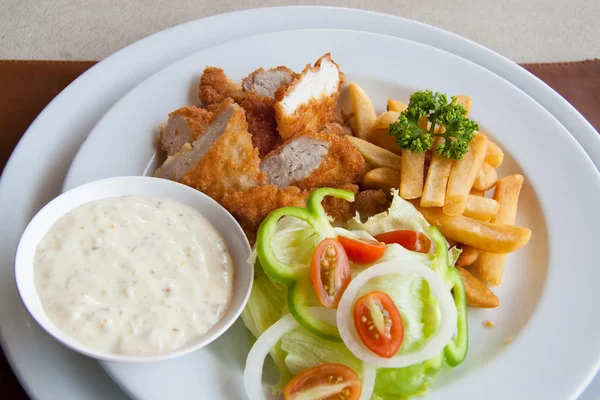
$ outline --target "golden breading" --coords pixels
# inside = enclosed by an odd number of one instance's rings
[[[182,183],[197,189],[218,201],[225,193],[246,190],[254,186],[261,185],[265,183],[265,175],[260,171],[259,166],[260,161],[257,150],[252,144],[251,134],[247,130],[247,125],[243,109],[236,104],[228,104],[235,109],[225,131],[213,144],[201,160],[183,176]]]
[[[322,200],[322,205],[327,215],[331,216],[336,222],[344,223],[350,219],[355,215],[355,208],[353,202],[349,202],[343,199],[329,196],[327,196]],[[358,186],[353,184],[349,184],[339,188],[341,189],[350,190],[356,194],[358,191]]]
[[[329,151],[318,167],[306,177],[292,184],[302,189],[313,189],[321,187],[342,187],[345,185],[359,182],[365,171],[365,164],[364,159],[354,146],[346,140],[341,135],[330,133],[313,133],[307,135],[330,143]]]
[[[358,188],[354,185],[348,185],[342,188],[356,192],[355,201],[351,203],[341,199],[328,197],[324,198],[323,205],[327,214],[334,218],[336,222],[344,223],[353,218],[358,212],[363,219],[387,210],[392,202],[383,190],[378,189],[374,190],[365,190],[357,192]]]
[[[199,89],[199,97],[202,102],[203,106],[213,111],[221,102],[227,98],[232,98],[235,102],[240,103],[244,98],[244,94],[241,83],[229,79],[222,69],[214,67],[206,67],[200,80]]]
[[[167,121],[159,126],[160,133],[159,138],[160,147],[170,156],[175,154],[182,148],[185,143],[190,143],[196,140],[204,131],[212,118],[212,113],[204,109],[193,106],[186,106],[174,111],[170,113]]]
[[[321,57],[313,66],[307,65],[303,72],[287,86],[279,89],[275,95],[275,108],[278,131],[284,141],[304,132],[319,132],[323,130],[326,124],[332,121],[341,89],[344,82],[344,75],[328,53]],[[319,97],[312,96],[314,92],[320,93]]]
[[[275,118],[274,99],[263,96],[253,92],[246,92],[245,98],[241,103],[242,108],[246,111],[246,117],[248,124],[248,130],[252,136],[252,143],[258,150],[261,158],[281,145],[281,138],[277,130],[277,124]]]
[[[288,206],[304,206],[309,192],[293,186],[284,188],[280,188],[275,185],[260,186],[253,187],[245,191],[234,192],[225,194],[221,200],[221,204],[235,217],[242,227],[251,243],[255,242],[257,229],[268,214],[278,208]]]

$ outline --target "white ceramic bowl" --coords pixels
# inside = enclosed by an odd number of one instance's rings
[[[112,178],[95,181],[70,190],[57,197],[40,210],[31,221],[23,233],[17,249],[15,263],[15,278],[19,294],[28,311],[41,327],[61,343],[78,352],[97,359],[120,362],[147,362],[164,360],[180,356],[199,349],[209,344],[225,332],[239,316],[246,304],[251,290],[253,279],[253,267],[247,262],[251,249],[244,233],[239,225],[231,215],[215,201],[204,194],[185,185],[162,179],[138,176]],[[37,246],[51,226],[61,217],[78,206],[95,200],[128,195],[160,197],[176,201],[198,210],[222,235],[231,253],[235,266],[233,295],[228,309],[219,321],[203,336],[175,350],[154,356],[126,356],[97,350],[78,342],[61,331],[52,323],[45,313],[34,283],[34,258]]]

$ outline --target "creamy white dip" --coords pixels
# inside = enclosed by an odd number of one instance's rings
[[[100,350],[125,355],[155,355],[178,348],[202,335],[220,319],[228,307],[232,295],[234,266],[225,242],[212,225],[198,212],[190,207],[170,200],[148,197],[127,196],[96,201],[78,207],[59,219],[51,228],[38,245],[35,256],[35,284],[46,314],[58,328],[82,344]]]

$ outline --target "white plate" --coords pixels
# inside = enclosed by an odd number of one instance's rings
[[[0,186],[1,215],[4,227],[0,232],[0,254],[4,262],[0,269],[0,324],[3,349],[21,382],[31,397],[38,399],[116,399],[125,397],[104,374],[98,364],[65,349],[40,330],[28,316],[18,298],[13,281],[12,259],[21,233],[35,212],[59,193],[67,168],[82,141],[101,116],[129,89],[169,63],[208,46],[225,41],[258,33],[301,28],[335,28],[371,31],[407,38],[450,51],[485,67],[517,85],[553,113],[586,149],[596,164],[600,166],[600,139],[589,123],[567,102],[541,81],[504,57],[464,38],[431,26],[393,16],[357,10],[320,7],[290,7],[250,10],[214,16],[168,29],[133,44],[109,57],[88,71],[61,93],[39,116],[21,141],[4,170]],[[583,397],[588,400],[600,397],[600,379],[596,379]]]
[[[495,310],[470,311],[470,355],[465,364],[435,380],[432,398],[458,399],[467,394],[474,398],[505,399],[519,393],[531,398],[571,398],[581,392],[600,360],[600,342],[595,334],[600,328],[595,304],[600,301],[596,283],[600,278],[600,270],[591,266],[596,257],[594,225],[600,224],[600,175],[577,143],[547,111],[517,88],[480,66],[438,49],[403,39],[356,31],[304,30],[272,33],[236,40],[196,53],[160,71],[123,97],[95,127],[73,162],[65,183],[65,189],[96,179],[121,175],[143,174],[155,156],[154,144],[158,126],[174,108],[195,103],[200,70],[205,65],[220,66],[234,79],[240,79],[256,68],[285,65],[297,70],[329,51],[350,80],[355,80],[370,94],[375,104],[383,111],[387,97],[406,100],[412,91],[427,88],[451,94],[467,93],[474,100],[471,115],[505,151],[507,158],[499,174],[523,173],[527,183],[520,204],[519,223],[531,228],[534,234],[528,246],[510,258],[505,280],[497,292],[503,305]],[[210,347],[189,355],[186,361],[132,366],[107,362],[102,363],[111,376],[132,396],[140,399],[189,398],[201,393],[209,398],[240,398],[243,388],[241,378],[243,361],[249,348],[239,343],[245,329],[240,324],[231,333],[235,338],[219,340]],[[214,361],[227,352],[238,361],[235,366],[221,372],[219,382],[228,382],[226,388],[205,375]],[[558,363],[540,364],[540,360],[551,347]],[[489,319],[497,323],[493,331],[483,329],[483,321]],[[562,378],[551,385],[537,384],[548,381],[560,373]],[[573,339],[570,346],[555,346],[569,336]],[[552,162],[552,155],[561,153],[561,163]],[[570,179],[569,171],[578,171],[578,180]],[[230,351],[233,345],[241,346],[236,355]],[[515,337],[511,345],[504,344],[507,337]],[[565,372],[564,364],[573,366]]]

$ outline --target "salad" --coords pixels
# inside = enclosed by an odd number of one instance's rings
[[[353,202],[354,193],[342,189],[320,188],[311,193],[305,207],[283,207],[272,212],[261,224],[251,262],[255,265],[255,279],[249,301],[241,317],[255,340],[248,356],[244,373],[245,387],[250,400],[266,399],[261,380],[265,360],[270,354],[281,379],[270,389],[275,393],[283,393],[285,399],[403,399],[426,392],[436,374],[446,364],[454,368],[464,362],[468,349],[468,333],[465,289],[455,264],[462,250],[450,246],[438,229],[430,225],[412,203],[400,197],[397,190],[392,190],[393,201],[387,211],[362,220],[359,215],[341,226],[334,226],[320,203],[327,195]]]

